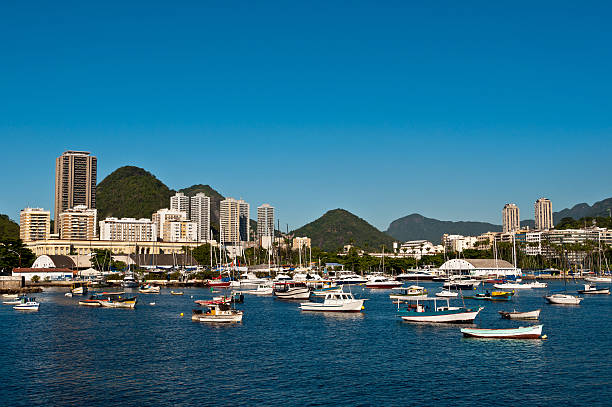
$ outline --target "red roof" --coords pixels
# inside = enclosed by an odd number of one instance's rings
[[[77,272],[67,268],[14,268],[12,273],[40,273],[59,272],[77,274],[75,273]]]

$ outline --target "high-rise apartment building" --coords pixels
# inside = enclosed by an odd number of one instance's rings
[[[239,208],[239,233],[240,241],[246,242],[249,241],[250,233],[250,205],[243,200],[238,200]]]
[[[554,225],[553,220],[552,204],[550,200],[546,198],[539,198],[535,203],[535,230],[546,230],[553,229]]]
[[[240,241],[240,208],[239,201],[232,198],[227,198],[220,202],[220,243],[234,245]]]
[[[171,221],[167,223],[167,231],[166,236],[164,240],[171,242],[197,242],[197,226],[196,222],[192,222],[185,220],[181,220],[179,221]]]
[[[145,219],[123,218],[119,219],[111,217],[99,222],[100,228],[100,240],[137,242],[148,241],[157,241],[157,228],[155,223],[150,219]]]
[[[61,227],[60,214],[77,206],[84,206],[88,209],[96,208],[97,159],[88,152],[80,151],[65,151],[61,156],[56,159],[55,190],[55,206],[54,217],[55,221],[54,228],[55,233],[59,233]]]
[[[50,211],[47,211],[41,208],[26,208],[20,211],[20,239],[24,242],[28,242],[40,240],[45,240],[49,238],[50,230]]]
[[[195,196],[191,197],[190,204],[191,221],[197,223],[197,241],[203,242],[211,240],[210,231],[210,198],[203,193],[197,193]]]
[[[504,206],[502,212],[503,233],[516,231],[520,229],[520,217],[519,208],[515,204],[509,203]]]
[[[188,196],[178,191],[175,195],[170,198],[170,209],[173,210],[181,211],[186,213],[187,218],[189,218],[190,210],[190,200]]]
[[[257,208],[257,235],[259,239],[265,236],[274,236],[274,208],[268,204],[263,204]]]
[[[78,205],[73,208],[69,209],[59,214],[60,230],[60,238],[67,240],[93,240],[96,236],[96,228],[97,210],[88,208],[84,205]]]
[[[187,221],[187,216],[186,212],[182,211],[165,208],[159,210],[152,215],[152,220],[156,227],[158,237],[165,241],[170,241],[170,222],[175,221]]]

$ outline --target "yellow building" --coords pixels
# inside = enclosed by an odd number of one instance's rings
[[[20,239],[25,242],[28,242],[48,239],[50,232],[50,211],[46,211],[41,208],[25,208],[20,211]]]
[[[96,236],[96,226],[97,210],[93,209],[89,209],[83,205],[79,205],[71,209],[66,210],[59,215],[59,222],[61,223],[60,232],[61,239],[66,240],[93,240]]]

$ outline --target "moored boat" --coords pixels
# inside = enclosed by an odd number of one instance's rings
[[[331,292],[326,294],[324,301],[322,303],[318,302],[309,302],[300,304],[300,308],[305,311],[336,312],[360,312],[363,308],[364,299],[355,299],[352,293],[340,292]]]
[[[38,311],[40,304],[34,300],[36,299],[34,298],[26,298],[24,297],[20,303],[13,306],[13,309],[17,310],[21,310]]]
[[[447,323],[468,323],[473,322],[476,317],[483,308],[473,309],[462,307],[451,307],[448,298],[427,298],[410,300],[410,303],[406,309],[400,309],[398,304],[398,315],[402,320],[410,322]],[[433,302],[433,307],[426,304],[431,301]],[[440,301],[443,305],[437,305]]]
[[[206,312],[196,309],[192,311],[192,320],[197,322],[220,323],[238,323],[242,321],[243,315],[243,311],[238,310],[231,308],[231,306],[227,304],[210,304],[206,306],[209,308]]]
[[[171,289],[170,294],[173,295],[184,295],[184,292],[180,291],[181,292],[172,291]]]
[[[507,290],[526,289],[530,289],[534,288],[532,285],[528,284],[507,282],[507,283],[498,284],[494,284],[493,286],[498,289]]]
[[[100,307],[102,301],[108,301],[108,299],[109,298],[98,295],[92,295],[87,299],[82,299],[78,301],[78,305],[85,306],[96,307]]]
[[[510,319],[533,320],[538,320],[540,313],[541,309],[539,309],[532,311],[520,312],[515,310],[511,312],[505,311],[498,311],[502,318],[506,319]]]
[[[492,295],[491,293],[487,292],[485,293],[477,293],[471,296],[464,296],[465,299],[479,300],[500,301],[508,301],[512,299],[512,295],[510,293],[506,293],[501,295]]]
[[[280,299],[308,299],[310,296],[310,290],[305,283],[287,282],[277,282],[274,286],[273,295]]]
[[[450,298],[454,298],[458,296],[458,292],[454,291],[448,290],[443,289],[443,290],[435,294],[437,296],[435,297]]]
[[[379,289],[388,289],[402,286],[403,283],[400,281],[393,280],[381,275],[377,275],[375,276],[371,276],[365,284],[366,288]]]
[[[533,325],[535,326],[504,329],[494,329],[472,328],[462,328],[461,333],[466,337],[496,339],[538,339],[542,338],[542,331],[543,325]]]
[[[153,285],[149,284],[145,284],[147,285],[144,285],[139,288],[139,292],[142,293],[154,294],[158,294],[161,292],[161,288],[158,286]]]
[[[580,294],[594,294],[609,295],[610,293],[610,289],[608,288],[598,288],[597,286],[589,284],[584,284],[584,289],[576,291]]]
[[[612,277],[606,276],[595,276],[591,277],[586,277],[584,280],[588,282],[597,283],[612,283]]]
[[[74,295],[85,295],[88,291],[87,285],[83,283],[75,283],[71,285],[71,293]]]
[[[547,283],[535,281],[530,282],[525,284],[531,287],[536,289],[539,288],[546,288],[548,287]]]
[[[137,301],[137,297],[123,298],[114,298],[110,297],[105,301],[99,301],[100,305],[107,308],[135,308]]]
[[[558,293],[556,294],[552,294],[544,297],[548,302],[552,304],[567,305],[579,305],[583,298],[575,296],[568,294],[564,294]]]
[[[427,289],[421,286],[414,285],[407,287],[397,287],[392,289],[393,291],[389,296],[391,300],[403,301],[415,299],[423,299],[427,297]]]

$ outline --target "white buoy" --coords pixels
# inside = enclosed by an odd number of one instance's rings
[[[151,302],[150,305],[153,306],[156,304],[155,302]]]

